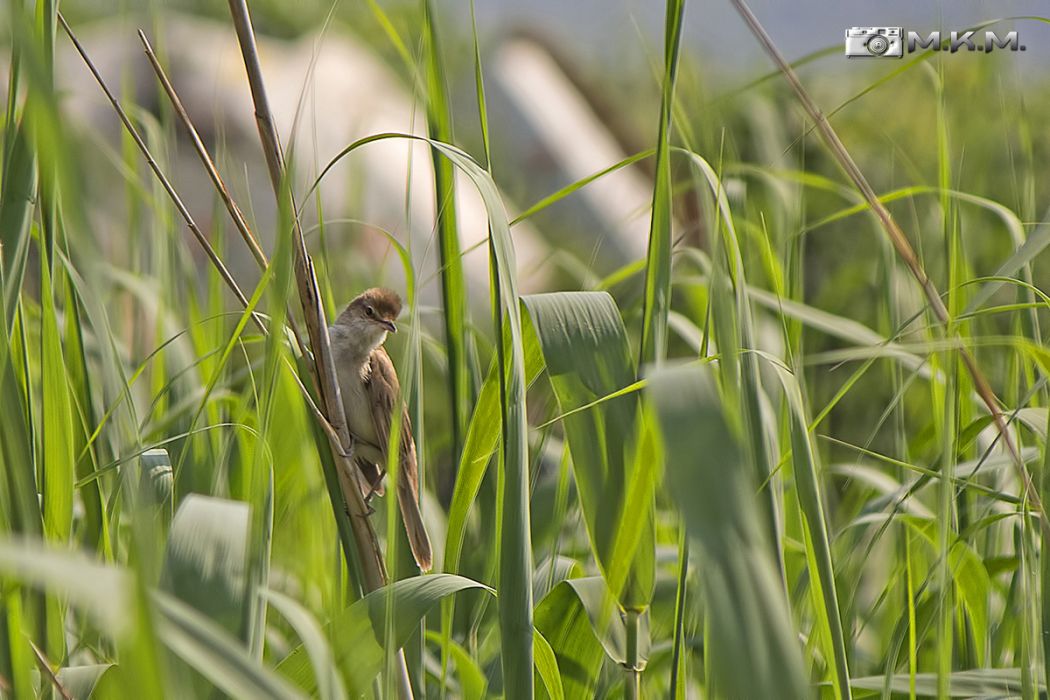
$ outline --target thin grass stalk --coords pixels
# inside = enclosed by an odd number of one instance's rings
[[[441,270],[441,280],[451,417],[452,461],[458,461],[470,416],[470,408],[476,393],[470,365],[472,355],[466,302],[467,293],[458,234],[458,222],[455,192],[455,172],[452,164],[438,152],[431,149],[434,177],[435,199]],[[427,125],[429,138],[441,142],[452,143],[451,116],[433,9],[429,0],[422,0],[427,97]]]
[[[790,388],[785,384],[785,393],[789,395],[789,410],[793,413],[791,431],[793,468],[796,496],[802,516],[805,535],[804,540],[807,556],[807,566],[812,581],[809,586],[815,594],[813,604],[818,613],[819,627],[825,627],[832,651],[824,651],[824,656],[831,656],[827,663],[834,666],[835,692],[836,700],[851,700],[852,696],[845,634],[839,605],[829,531],[820,492],[816,455],[811,445],[807,425],[804,400],[799,387]]]
[[[176,114],[189,134],[193,146],[223,203],[229,212],[232,220],[259,266],[264,268],[269,264],[266,256],[248,225],[241,210],[232,197],[183,105],[144,32],[139,30],[138,35],[145,54],[150,63]]]
[[[684,524],[680,528],[678,553],[679,559],[679,567],[675,600],[675,612],[672,647],[670,686],[668,696],[673,700],[678,700],[685,697],[686,677],[683,650],[685,639],[685,608],[687,597],[687,588],[689,553],[689,543]]]
[[[44,654],[35,643],[29,640],[29,644],[34,654],[36,661],[41,673],[53,687],[56,694],[64,700],[74,700],[68,689],[65,688],[57,677],[52,669],[51,664]]]
[[[630,609],[625,612],[624,622],[626,635],[625,642],[625,661],[624,666],[626,674],[625,681],[625,697],[629,700],[638,700],[641,696],[641,671],[639,663],[639,648],[640,614],[638,610]]]
[[[40,222],[40,268],[41,330],[39,352],[42,387],[40,398],[41,432],[38,482],[42,500],[44,536],[57,542],[67,541],[72,531],[74,487],[74,459],[71,440],[72,425],[69,389],[66,380],[64,351],[61,344],[55,303],[57,290],[61,288],[63,271],[55,265],[55,249],[62,233],[59,212],[60,196],[58,158],[39,158],[38,183]],[[37,0],[35,28],[42,61],[40,77],[43,84],[27,99],[31,114],[37,109],[43,110],[55,93],[54,76],[54,50],[56,27],[57,0]],[[64,629],[66,606],[58,597],[45,596],[42,607],[45,635],[41,641],[48,655],[60,661],[66,657],[66,640]],[[38,153],[44,150],[43,137],[36,134]]]
[[[322,409],[335,429],[336,436],[328,435],[338,468],[342,493],[350,512],[350,519],[364,586],[369,593],[386,585],[387,577],[381,549],[364,500],[361,476],[353,462],[353,441],[348,429],[331,352],[330,341],[316,277],[298,216],[273,115],[269,105],[250,16],[245,0],[229,0],[229,5],[241,50],[255,108],[256,121],[273,188],[279,203],[286,202],[292,218],[293,232],[294,270],[318,379]],[[399,650],[396,655],[398,689],[400,697],[409,699],[413,696],[403,652]]]
[[[685,0],[667,0],[665,7],[664,68],[661,90],[661,102],[656,150],[656,171],[645,273],[645,282],[642,315],[642,334],[636,371],[639,375],[647,363],[662,363],[666,355],[668,317],[671,304],[671,265],[673,202],[673,188],[670,163],[670,139],[674,110],[674,92],[678,63]],[[626,641],[624,670],[625,696],[629,700],[636,700],[641,694],[641,670],[639,662],[639,610],[631,608],[625,611]]]
[[[951,356],[946,356],[945,379],[946,385],[938,400],[942,404],[939,419],[934,422],[941,425],[942,434],[941,467],[943,475],[938,484],[938,507],[937,511],[938,535],[937,547],[939,559],[937,573],[938,588],[936,638],[937,681],[938,697],[945,698],[949,696],[953,654],[953,626],[955,614],[952,591],[954,585],[949,557],[952,542],[951,533],[954,516],[953,504],[954,488],[952,481],[947,477],[954,465],[956,412],[958,388],[958,369]]]
[[[649,362],[662,362],[666,354],[667,322],[670,307],[671,285],[672,188],[670,162],[670,133],[672,126],[674,91],[680,44],[684,0],[666,0],[664,66],[659,127],[656,150],[656,179],[653,192],[652,211],[646,266],[642,337],[639,356],[639,368]]]
[[[956,649],[954,622],[956,617],[953,574],[949,555],[955,539],[955,525],[960,514],[956,512],[955,491],[950,479],[942,478],[938,485],[938,550],[940,559],[938,569],[939,584],[937,617],[937,687],[940,698],[949,695],[953,660],[958,656],[961,663],[965,664],[965,634],[959,641],[962,648]],[[937,108],[937,132],[938,178],[943,240],[948,276],[945,308],[950,319],[962,311],[962,284],[965,270],[961,252],[962,240],[955,207],[948,194],[951,183],[949,146],[945,103],[943,61],[933,77]],[[963,376],[954,357],[945,354],[945,376],[947,384],[944,394],[943,419],[934,421],[942,429],[941,469],[945,477],[950,473],[958,455],[957,432],[960,422],[965,420]]]
[[[491,224],[488,233],[491,309],[493,326],[498,338],[495,344],[499,391],[499,397],[502,444],[506,445],[508,420],[507,389],[507,363],[505,343],[503,305],[497,255]],[[491,177],[492,167],[486,93],[480,53],[474,0],[470,4],[472,35],[474,54],[475,88],[485,167]],[[492,541],[497,552],[501,537],[501,524],[504,511],[505,481],[504,472],[505,460],[498,465],[496,517],[496,534]],[[494,569],[499,558],[495,552],[490,564]],[[443,674],[447,663],[447,658],[443,652]],[[453,608],[449,607],[450,617]]]
[[[1043,679],[1050,679],[1050,556],[1046,556],[1050,549],[1050,536],[1044,530],[1041,534],[1041,550],[1042,555],[1039,559],[1039,564],[1041,608],[1041,631],[1043,658]],[[1044,501],[1050,498],[1050,432],[1047,432],[1048,439],[1044,442],[1043,457],[1040,472],[1040,487]],[[1050,412],[1048,412],[1047,421],[1048,431],[1050,431]]]
[[[937,322],[951,335],[956,332],[953,321],[936,287],[925,271],[921,261],[901,228],[875,192],[825,116],[801,83],[796,73],[779,51],[745,0],[730,0],[749,28],[792,88],[807,114],[815,123],[828,149],[872,210],[902,261],[921,288]],[[1006,448],[1027,500],[1039,519],[1044,535],[1050,537],[1050,520],[1047,516],[1038,490],[1025,465],[994,392],[979,367],[973,354],[964,347],[959,347],[957,351],[981,399],[992,418]]]

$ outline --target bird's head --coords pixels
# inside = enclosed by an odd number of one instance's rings
[[[344,327],[351,337],[360,339],[370,352],[384,343],[388,333],[396,332],[395,322],[400,313],[402,305],[399,295],[391,290],[380,288],[372,288],[363,292],[351,301],[336,321],[336,325]]]

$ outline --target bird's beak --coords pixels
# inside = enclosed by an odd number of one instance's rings
[[[391,321],[385,320],[381,320],[377,322],[387,331],[391,333],[396,333],[397,329],[395,324]]]

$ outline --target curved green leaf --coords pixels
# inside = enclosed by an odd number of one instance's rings
[[[419,622],[432,606],[445,597],[457,592],[470,589],[481,589],[492,592],[490,588],[470,579],[450,574],[434,574],[403,579],[372,592],[347,608],[325,626],[335,659],[347,683],[347,690],[354,696],[368,691],[374,678],[382,670],[385,657],[385,648],[400,649],[418,628]],[[313,673],[309,656],[304,646],[300,645],[286,656],[277,666],[277,670],[311,695],[317,690],[317,681]],[[398,614],[393,616],[392,639],[387,640],[385,636],[388,606]]]
[[[481,669],[464,647],[453,640],[445,640],[438,632],[428,631],[426,637],[428,641],[438,645],[447,650],[450,658],[454,662],[457,676],[459,681],[459,692],[463,700],[483,700],[486,696],[488,681]]]
[[[595,696],[595,690],[604,655],[603,649],[592,629],[588,615],[574,589],[563,581],[551,591],[537,606],[535,619],[537,631],[541,633],[555,654],[565,698],[572,700],[592,700]]]
[[[560,675],[558,671],[557,659],[551,646],[539,631],[534,630],[534,645],[536,669],[548,697],[552,700],[564,700],[565,697]]]
[[[643,493],[637,503],[627,503],[628,484],[632,476],[638,428],[638,394],[630,392],[602,402],[597,401],[633,383],[635,378],[626,332],[618,309],[610,294],[603,292],[568,292],[524,296],[523,301],[532,329],[538,339],[557,400],[572,458],[573,471],[592,549],[607,581],[627,584],[618,597],[622,607],[642,609],[648,605],[654,582],[655,541],[651,517],[651,495]],[[642,523],[634,553],[624,561],[617,560],[617,543],[628,510]]]
[[[92,665],[67,667],[59,669],[56,674],[58,681],[74,700],[90,700],[91,698],[118,697],[114,679],[117,674],[117,665],[112,663]]]

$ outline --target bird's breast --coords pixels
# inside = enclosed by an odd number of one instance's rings
[[[349,427],[354,435],[373,444],[378,444],[375,428],[371,412],[371,403],[365,382],[359,371],[352,368],[344,372],[340,371],[340,389]]]
[[[371,403],[364,374],[367,364],[361,364],[354,356],[352,344],[343,334],[332,332],[332,348],[343,405],[350,431],[357,437],[378,446],[377,437],[371,410]]]

